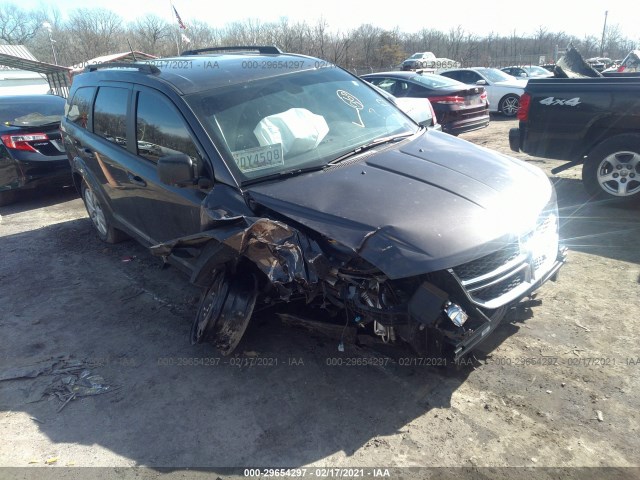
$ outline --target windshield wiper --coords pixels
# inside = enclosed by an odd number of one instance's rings
[[[334,165],[343,161],[353,156],[380,145],[388,143],[395,143],[407,138],[416,134],[416,132],[404,134],[387,136],[378,138],[364,145],[358,147],[338,157],[327,164],[328,166]],[[418,132],[422,130],[421,128]]]
[[[296,176],[298,175],[315,171],[319,171],[324,169],[325,165],[318,165],[314,166],[290,170],[271,174],[260,177],[242,182],[243,186],[262,182],[277,179],[279,179]]]

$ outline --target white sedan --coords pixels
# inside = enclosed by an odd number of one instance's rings
[[[487,91],[491,112],[500,112],[507,116],[515,116],[518,110],[520,97],[524,92],[527,80],[518,79],[497,69],[475,67],[473,68],[453,69],[439,72],[439,74],[459,81],[466,84],[477,85],[483,85]]]

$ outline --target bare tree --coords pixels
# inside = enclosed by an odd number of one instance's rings
[[[123,35],[122,20],[119,16],[109,10],[103,9],[76,9],[69,15],[68,30],[72,40],[69,47],[75,54],[80,61],[85,61],[95,57],[128,49]]]
[[[41,13],[33,11],[26,11],[13,4],[8,3],[0,5],[0,40],[8,44],[17,45],[27,43],[34,38],[41,28],[44,18]]]
[[[156,15],[151,14],[143,17],[137,20],[130,25],[129,30],[132,35],[131,41],[133,48],[148,53],[157,55],[168,54],[169,50],[166,45],[172,41],[171,28],[169,24],[163,19]]]
[[[294,23],[284,16],[275,22],[263,23],[258,19],[250,19],[216,28],[204,21],[198,20],[189,23],[187,30],[181,30],[156,15],[147,15],[123,26],[122,19],[107,9],[79,9],[72,11],[65,22],[57,8],[48,7],[32,11],[24,10],[12,4],[0,4],[0,43],[25,43],[40,60],[53,62],[52,45],[61,65],[75,65],[94,57],[128,50],[127,39],[137,49],[160,56],[175,55],[177,50],[223,45],[256,44],[274,44],[288,52],[304,54],[326,59],[346,68],[367,71],[392,68],[409,55],[421,51],[432,51],[439,57],[445,57],[462,62],[466,65],[504,66],[515,63],[537,63],[541,57],[553,59],[556,49],[562,50],[572,41],[587,58],[599,50],[599,40],[593,35],[580,40],[563,32],[549,32],[545,26],[539,26],[533,34],[521,35],[515,29],[508,35],[491,34],[482,37],[466,32],[461,25],[444,32],[434,29],[424,29],[416,33],[403,33],[396,29],[387,31],[370,24],[363,24],[347,32],[335,32],[326,19],[321,18],[311,25],[303,21]],[[608,27],[605,39],[605,49],[612,58],[623,58],[637,42],[624,37],[616,24]],[[51,26],[51,37],[41,25],[46,20]],[[191,40],[187,44],[182,37],[183,33]]]

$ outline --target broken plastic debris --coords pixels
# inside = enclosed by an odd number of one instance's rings
[[[93,374],[88,370],[83,370],[77,379],[73,378],[70,383],[67,383],[69,390],[77,396],[82,396],[97,395],[110,390],[111,386],[105,384],[105,380],[102,376]]]
[[[58,457],[52,457],[46,460],[45,459],[45,464],[47,464],[49,465],[57,462],[58,461]]]
[[[599,422],[603,422],[604,420],[602,411],[598,410],[597,409],[596,414],[597,419]]]

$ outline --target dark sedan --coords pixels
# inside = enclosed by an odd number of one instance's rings
[[[438,121],[442,126],[443,131],[454,135],[486,127],[490,122],[488,98],[483,86],[470,86],[454,80],[436,75],[410,72],[384,72],[364,75],[362,78],[399,98],[408,97],[429,99],[435,111]]]
[[[18,190],[35,188],[43,184],[62,184],[71,182],[70,168],[59,131],[60,121],[64,111],[65,99],[52,95],[20,95],[2,97],[0,107],[0,206],[14,201]]]

